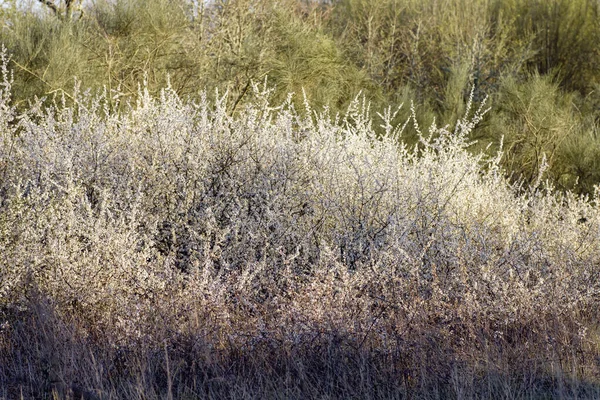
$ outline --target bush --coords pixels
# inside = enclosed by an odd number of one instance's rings
[[[303,88],[315,104],[345,107],[356,92],[369,84],[368,79],[351,64],[347,63],[333,41],[306,18],[302,18],[293,1],[280,4],[269,1],[250,2],[242,0],[196,4],[183,0],[173,2],[162,0],[139,1],[135,0],[106,1],[102,0],[86,6],[82,17],[67,21],[57,18],[53,14],[14,7],[4,10],[7,22],[0,33],[0,41],[4,42],[13,56],[13,66],[16,73],[13,94],[19,102],[25,102],[34,96],[51,98],[54,93],[67,94],[72,91],[75,76],[83,86],[95,89],[107,88],[111,98],[118,94],[122,101],[134,98],[140,81],[145,80],[149,91],[155,95],[168,83],[183,97],[198,98],[200,89],[227,91],[233,100],[229,112],[234,112],[237,106],[247,101],[252,81],[261,81],[269,74],[271,83],[278,88],[277,98],[283,101],[290,91],[301,93]]]
[[[0,397],[46,397],[52,389],[56,394],[92,392],[104,398],[266,398],[467,397],[494,398],[508,390],[532,396],[598,396],[598,332],[600,244],[595,233],[600,229],[599,198],[587,199],[534,188],[521,192],[504,178],[499,159],[469,153],[469,134],[484,112],[460,119],[453,131],[432,126],[415,149],[397,144],[403,128],[392,125],[392,111],[383,113],[383,136],[374,132],[367,102],[356,99],[340,119],[307,108],[300,114],[291,101],[271,106],[269,88],[252,86],[253,100],[231,117],[226,97],[187,103],[168,87],[155,98],[143,87],[136,101],[113,113],[108,96],[73,93],[73,107],[58,99],[49,107],[37,102],[21,114],[10,103],[10,82],[6,69],[0,99],[0,243],[2,247],[0,275]]]
[[[598,21],[598,2],[587,0],[568,1],[564,0],[540,1],[516,1],[497,1],[492,4],[494,18],[511,16],[510,40],[514,41],[521,37],[532,36],[531,49],[535,52],[531,58],[526,61],[526,65],[534,71],[544,75],[550,73],[558,77],[562,87],[569,91],[577,90],[584,94],[588,92],[597,82],[598,54],[596,43],[600,36],[600,25]]]
[[[504,162],[507,170],[515,173],[514,178],[521,178],[530,183],[536,179],[543,163],[548,163],[548,168],[545,176],[557,183],[560,179],[559,175],[563,146],[575,140],[581,127],[581,123],[574,110],[574,95],[566,96],[550,78],[535,75],[523,82],[518,82],[513,79],[507,79],[503,81],[496,99],[496,111],[491,118],[488,129],[488,137],[503,137],[505,148]]]

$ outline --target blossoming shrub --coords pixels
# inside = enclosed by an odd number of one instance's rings
[[[432,126],[413,149],[402,144],[402,126],[393,127],[391,109],[380,115],[386,135],[376,136],[368,104],[357,97],[344,117],[311,110],[296,111],[291,100],[276,106],[269,104],[269,88],[254,85],[255,101],[234,118],[227,114],[227,95],[187,103],[168,87],[155,99],[142,88],[136,103],[112,112],[105,95],[94,96],[76,91],[74,108],[57,101],[49,108],[34,100],[27,111],[19,115],[10,104],[10,74],[5,67],[0,99],[0,384],[0,398],[77,394],[84,387],[89,398],[317,398],[392,398],[440,396],[444,398],[528,398],[544,395],[571,397],[599,395],[600,224],[599,199],[557,194],[540,184],[529,188],[510,184],[503,176],[498,159],[469,153],[469,134],[486,110],[471,112],[452,129]]]

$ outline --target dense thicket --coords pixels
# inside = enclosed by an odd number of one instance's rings
[[[398,144],[403,125],[394,128],[392,111],[382,113],[383,133],[375,133],[367,102],[356,99],[341,119],[309,109],[298,113],[292,101],[270,103],[271,90],[255,85],[250,88],[254,99],[229,116],[235,97],[186,103],[169,87],[154,98],[144,87],[131,104],[111,110],[112,98],[75,93],[72,107],[61,101],[47,107],[37,102],[21,113],[10,102],[10,84],[6,68],[0,99],[0,398],[81,398],[89,399],[230,398],[248,399],[363,398],[596,398],[600,393],[599,335],[600,289],[600,199],[557,194],[542,186],[518,187],[504,178],[499,159],[469,153],[470,137],[484,110],[459,120],[452,131],[434,126],[421,134],[418,149]],[[419,131],[414,114],[408,124]]]
[[[212,1],[170,0],[96,0],[83,3],[67,20],[35,1],[5,0],[0,11],[1,24],[0,39],[12,55],[15,74],[14,96],[18,103],[25,103],[34,95],[50,98],[57,93],[71,93],[77,77],[83,88],[118,90],[120,96],[130,97],[136,92],[139,82],[145,79],[152,94],[165,85],[168,78],[179,95],[197,97],[201,89],[217,88],[234,98],[229,111],[234,113],[239,105],[251,100],[250,83],[268,78],[280,101],[290,92],[305,93],[315,107],[329,106],[333,112],[342,111],[360,90],[376,108],[415,101],[419,121],[428,126],[434,117],[452,124],[463,112],[470,89],[475,88],[475,102],[491,95],[492,117],[472,133],[482,147],[496,149],[503,139],[506,151],[504,165],[514,178],[532,179],[544,156],[550,165],[546,176],[559,188],[589,194],[600,180],[600,141],[597,137],[600,108],[598,89],[600,67],[598,2],[593,0],[376,0],[338,0],[332,1],[290,0],[224,0]],[[407,130],[405,140],[416,141],[416,132]]]
[[[600,179],[597,104],[597,4],[591,1],[343,0],[330,2],[280,1],[96,0],[68,10],[3,1],[0,39],[8,49],[0,51],[0,399],[223,399],[388,399],[480,399],[600,398],[600,192],[593,189]]]

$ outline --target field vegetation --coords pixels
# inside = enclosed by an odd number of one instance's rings
[[[40,3],[4,0],[0,9],[0,180],[0,399],[577,399],[600,398],[600,140],[597,136],[600,113],[599,3],[589,0],[392,0],[280,1],[100,0],[53,9]]]

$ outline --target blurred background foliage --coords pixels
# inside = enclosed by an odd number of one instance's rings
[[[228,93],[231,114],[251,99],[251,82],[269,80],[275,101],[283,101],[289,92],[295,92],[294,102],[303,103],[303,91],[316,110],[328,105],[333,115],[344,110],[360,91],[371,103],[374,111],[405,104],[398,116],[398,123],[409,117],[410,101],[414,101],[417,120],[426,127],[434,120],[451,125],[464,114],[471,90],[476,104],[489,96],[492,109],[484,122],[474,131],[475,150],[497,151],[502,141],[506,173],[529,184],[536,179],[543,159],[549,164],[545,176],[559,189],[589,194],[600,181],[600,140],[597,132],[600,121],[600,3],[595,0],[155,0],[92,0],[71,3],[73,9],[67,10],[65,0],[57,1],[56,12],[37,0],[0,0],[0,39],[12,56],[15,104],[24,108],[35,95],[50,100],[56,95],[66,95],[67,102],[77,79],[81,87],[99,91],[107,90],[116,105],[134,97],[144,79],[153,94],[169,83],[183,98],[196,98],[202,91]],[[408,128],[403,139],[413,144],[418,137]]]

